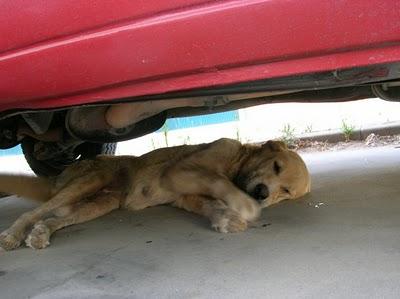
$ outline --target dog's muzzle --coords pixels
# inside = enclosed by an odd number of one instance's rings
[[[255,186],[252,193],[251,194],[252,197],[258,201],[262,201],[268,197],[269,195],[269,189],[267,185],[260,183]]]

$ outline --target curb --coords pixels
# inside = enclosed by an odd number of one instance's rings
[[[396,121],[379,125],[375,125],[364,127],[354,129],[354,133],[351,135],[350,140],[366,140],[367,136],[373,133],[382,136],[384,136],[400,134],[400,121]],[[330,130],[330,131],[310,133],[308,134],[303,134],[297,137],[297,139],[305,141],[315,141],[333,143],[340,142],[345,140],[343,132],[340,129]]]

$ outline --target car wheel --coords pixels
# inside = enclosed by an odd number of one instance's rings
[[[77,146],[72,150],[64,152],[54,157],[47,159],[38,159],[38,155],[34,152],[38,150],[36,148],[39,144],[42,150],[50,150],[58,144],[52,143],[43,143],[31,138],[25,137],[21,143],[21,147],[26,160],[33,172],[38,176],[45,177],[55,176],[61,173],[66,167],[79,160],[91,159],[100,154],[114,155],[116,150],[116,143],[92,143],[86,142]]]

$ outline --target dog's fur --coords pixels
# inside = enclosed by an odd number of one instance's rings
[[[159,149],[139,157],[125,156],[99,156],[93,160],[80,161],[67,168],[63,173],[52,179],[15,175],[0,174],[0,191],[21,196],[43,202],[39,207],[20,216],[9,229],[0,234],[0,247],[6,250],[16,249],[24,241],[30,247],[40,249],[48,246],[50,235],[57,230],[66,226],[91,220],[101,216],[119,208],[138,210],[161,204],[169,204],[208,217],[214,229],[221,232],[236,232],[245,230],[248,222],[258,217],[261,208],[274,204],[284,199],[292,199],[305,195],[310,189],[310,177],[304,162],[295,152],[288,150],[282,142],[269,141],[259,146],[242,144],[234,140],[221,139],[209,144],[188,145]]]

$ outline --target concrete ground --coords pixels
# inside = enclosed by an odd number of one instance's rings
[[[285,203],[265,211],[258,226],[240,234],[219,234],[210,230],[206,221],[196,216],[167,207],[154,208],[135,213],[117,212],[97,220],[68,228],[56,233],[49,248],[41,251],[24,248],[11,252],[0,252],[0,298],[228,298],[400,298],[400,149],[386,147],[362,150],[309,154],[305,156],[313,177],[312,193],[303,200]],[[0,230],[5,229],[20,214],[33,206],[33,204],[9,197],[0,200]]]

